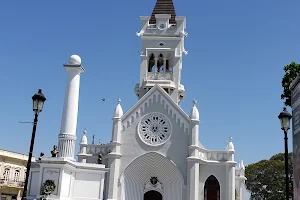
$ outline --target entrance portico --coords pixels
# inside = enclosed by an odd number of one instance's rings
[[[121,193],[124,194],[125,199],[136,200],[144,199],[145,200],[149,200],[153,199],[158,200],[182,200],[184,184],[184,180],[182,175],[180,171],[174,163],[164,156],[156,152],[150,152],[140,156],[134,160],[126,167],[124,172],[122,176],[124,177],[120,189],[122,190]]]

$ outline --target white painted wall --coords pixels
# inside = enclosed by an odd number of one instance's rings
[[[84,199],[87,200],[103,200],[104,177],[107,170],[104,165],[83,163],[73,162],[67,159],[63,158],[44,158],[40,163],[40,168],[33,168],[33,171],[31,171],[31,177],[32,177],[29,181],[30,189],[31,193],[29,195],[27,199],[33,199],[41,197],[39,194],[41,185],[47,180],[52,180],[55,182],[56,188],[54,192],[49,196],[49,199],[62,200]],[[40,169],[42,173],[38,173]]]
[[[81,199],[99,199],[100,197],[100,193],[101,175],[97,174],[89,173],[82,173],[79,172],[75,174],[75,181],[74,185],[73,194],[74,199],[78,198]]]
[[[40,191],[38,187],[40,172],[38,171],[32,171],[30,175],[29,181],[28,196],[35,196],[39,195],[39,191]]]

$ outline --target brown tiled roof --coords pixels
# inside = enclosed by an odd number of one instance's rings
[[[176,19],[175,21],[176,14],[173,2],[172,0],[157,0],[156,4],[153,11],[150,19],[149,24],[156,24],[156,21],[155,14],[170,14],[171,16],[171,18],[169,22],[171,24],[176,24]]]

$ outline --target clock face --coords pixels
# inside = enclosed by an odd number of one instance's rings
[[[158,27],[159,30],[165,30],[167,26],[166,23],[162,22],[163,23],[159,23],[157,27]]]
[[[152,146],[156,146],[160,145],[164,143],[170,138],[171,134],[171,124],[168,118],[165,116],[159,113],[149,113],[143,117],[139,123],[138,132],[140,139],[145,143]]]

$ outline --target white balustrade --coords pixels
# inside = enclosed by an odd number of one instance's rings
[[[146,80],[169,80],[173,81],[173,73],[169,72],[148,72],[146,78]]]
[[[104,156],[111,152],[111,148],[110,143],[108,144],[104,144],[92,145],[88,145],[87,148],[87,153],[90,154],[96,155],[101,154],[103,155],[101,156]]]
[[[222,162],[231,161],[229,160],[230,156],[231,153],[226,151],[212,151],[201,149],[199,149],[199,158],[206,161],[217,161]]]

